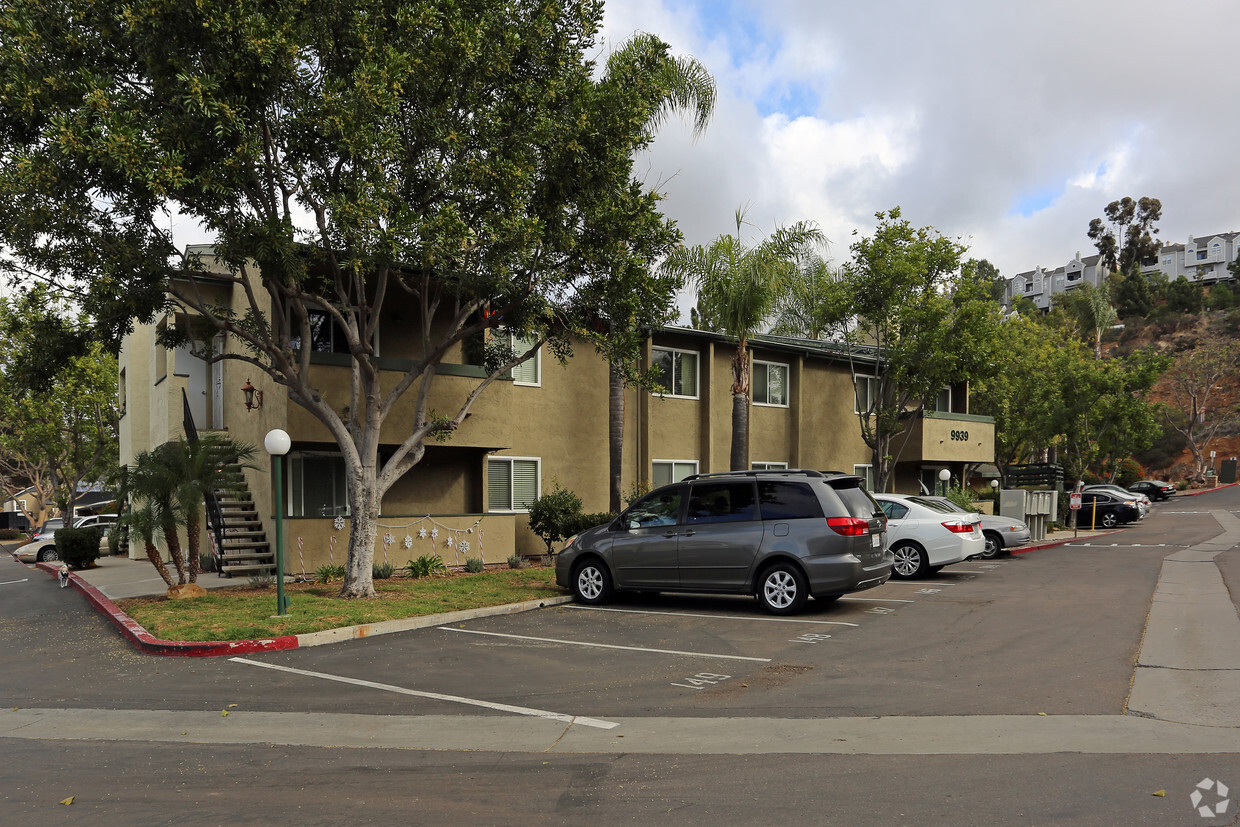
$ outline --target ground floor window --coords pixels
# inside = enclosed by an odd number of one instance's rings
[[[753,470],[786,470],[788,466],[787,462],[753,462],[751,465]]]
[[[873,469],[872,465],[866,464],[855,464],[853,474],[862,478],[864,487],[869,491],[873,491]]]
[[[698,473],[698,461],[678,460],[654,460],[652,464],[652,486],[656,487],[680,481],[690,475]]]
[[[540,462],[539,458],[493,457],[487,460],[488,511],[527,511],[531,503],[540,496]]]
[[[349,512],[344,463],[343,457],[337,454],[307,454],[292,454],[289,459],[289,516],[309,517],[347,516]]]

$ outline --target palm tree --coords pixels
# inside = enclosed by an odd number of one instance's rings
[[[682,247],[672,253],[663,264],[664,269],[696,285],[700,309],[706,316],[716,321],[725,333],[738,340],[732,363],[733,385],[732,434],[730,460],[731,470],[747,469],[750,378],[748,341],[772,315],[781,296],[797,276],[797,258],[825,240],[821,232],[808,222],[799,222],[787,228],[780,228],[756,245],[750,246],[739,236],[746,223],[743,210],[736,211],[736,234],[723,234],[706,246]]]
[[[772,333],[779,335],[808,338],[818,340],[841,328],[838,320],[849,316],[841,307],[844,298],[839,274],[831,268],[827,260],[815,252],[803,257],[799,264],[799,273],[778,301]]]
[[[1093,332],[1095,360],[1102,360],[1101,340],[1103,331],[1112,325],[1117,320],[1117,313],[1111,304],[1108,292],[1105,287],[1086,284],[1077,289],[1081,294],[1081,301],[1076,305],[1083,326]]]
[[[667,116],[676,111],[692,114],[694,140],[703,132],[713,113],[716,99],[715,80],[701,63],[691,56],[672,57],[667,45],[652,34],[636,33],[608,58],[603,83],[619,83],[642,89],[647,107],[645,129],[649,138]],[[609,510],[620,512],[622,479],[625,406],[625,388],[633,379],[628,363],[609,357],[609,405],[608,412],[609,468]],[[620,313],[610,314],[603,310],[608,319],[611,338],[641,334],[639,321]]]
[[[129,492],[136,505],[127,524],[145,544],[148,556],[170,586],[174,585],[153,540],[156,531],[162,534],[177,573],[178,586],[196,582],[199,571],[199,539],[205,498],[208,493],[227,486],[226,467],[247,462],[254,454],[254,448],[219,434],[207,432],[194,441],[173,440],[138,455],[128,475]],[[187,537],[186,550],[181,548],[178,532],[179,525],[185,525]]]

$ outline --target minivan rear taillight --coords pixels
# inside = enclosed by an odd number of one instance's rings
[[[837,533],[846,536],[861,536],[869,534],[869,521],[863,518],[849,517],[833,517],[827,519],[827,523],[830,528]]]
[[[949,521],[941,523],[944,528],[953,533],[971,533],[974,529],[974,524],[962,521]]]

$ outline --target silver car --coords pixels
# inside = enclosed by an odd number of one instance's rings
[[[978,556],[987,559],[994,558],[1005,551],[1028,544],[1031,540],[1031,533],[1027,524],[1019,519],[998,515],[978,514],[985,544],[985,550]],[[945,497],[928,496],[922,498],[940,503],[958,512],[972,513]]]
[[[691,475],[682,481],[656,489],[626,509],[611,524],[590,529],[570,539],[556,559],[556,580],[560,586],[570,588],[579,603],[604,604],[616,590],[754,594],[767,611],[780,615],[798,612],[810,596],[823,600],[880,585],[890,578],[893,558],[886,550],[884,516],[857,476],[811,470],[766,470]]]
[[[921,578],[937,572],[943,567],[983,554],[985,546],[980,526],[980,515],[975,513],[961,513],[944,507],[939,503],[924,497],[889,494],[875,494],[876,499],[889,519],[889,541],[893,557],[893,576],[897,578]]]

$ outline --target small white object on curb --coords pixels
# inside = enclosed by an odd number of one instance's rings
[[[540,608],[564,604],[573,601],[572,595],[560,596],[512,604],[385,621],[371,624],[364,624],[296,635],[299,648],[321,645],[406,631],[484,617],[519,613]]]

